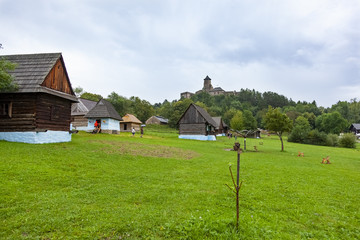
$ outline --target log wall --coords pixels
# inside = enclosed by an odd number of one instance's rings
[[[180,124],[179,127],[179,134],[182,135],[206,135],[206,128],[205,124]]]
[[[63,131],[70,131],[71,107],[71,101],[51,95],[42,93],[22,93],[12,94],[2,93],[0,96],[0,103],[12,103],[11,116],[0,116],[0,132],[17,132],[46,130]]]
[[[36,126],[36,98],[35,94],[10,94],[2,93],[0,96],[0,103],[12,103],[11,110],[11,117],[7,116],[0,116],[0,132],[4,132],[27,131],[31,131],[35,130]]]
[[[88,125],[88,119],[83,116],[84,115],[81,115],[77,116],[72,116],[71,118],[71,122],[73,127],[87,127]]]
[[[67,100],[62,98],[47,94],[43,94],[39,93],[37,97],[36,108],[36,126],[38,129],[42,129],[58,131],[70,131],[71,111],[71,104],[70,100]]]
[[[206,135],[206,121],[196,109],[196,108],[192,106],[191,105],[182,117],[179,122],[179,134],[182,135]]]

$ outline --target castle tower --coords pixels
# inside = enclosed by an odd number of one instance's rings
[[[211,83],[211,78],[210,80],[209,76],[205,76],[207,77],[204,79],[204,84],[203,91],[204,89],[207,93],[208,92],[213,89],[213,87]]]

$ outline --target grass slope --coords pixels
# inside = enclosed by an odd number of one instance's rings
[[[236,152],[223,150],[232,148],[235,140],[222,137],[215,142],[207,142],[177,139],[176,130],[147,127],[143,138],[125,133],[117,135],[79,133],[73,136],[72,142],[68,143],[35,145],[0,141],[0,146],[3,151],[0,157],[0,239],[199,239],[360,239],[360,158],[359,149],[345,149],[285,143],[285,152],[280,152],[280,141],[274,137],[247,140],[248,150],[241,155],[241,177],[244,181],[240,194],[240,231],[235,230],[235,196],[224,184],[232,184],[227,165],[236,163]],[[320,164],[321,160],[329,154],[332,165]],[[304,152],[305,157],[297,157],[298,150]],[[259,152],[252,150],[256,144]]]

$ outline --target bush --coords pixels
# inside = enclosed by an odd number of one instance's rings
[[[289,135],[288,137],[288,141],[290,142],[305,143],[306,141],[306,137],[307,139],[308,132],[304,132],[299,129],[298,127],[294,127],[292,131]]]
[[[301,116],[298,116],[295,121],[295,125],[292,130],[289,136],[288,137],[288,141],[291,142],[305,143],[309,133],[311,127],[308,121],[305,117]]]
[[[326,133],[318,131],[316,128],[315,130],[311,130],[308,135],[308,138],[306,139],[306,143],[316,145],[321,145],[325,146],[326,145],[327,137]]]
[[[344,135],[340,137],[339,141],[339,145],[340,147],[349,148],[356,148],[356,138],[354,134],[350,133],[348,133],[344,134]]]
[[[338,145],[339,138],[338,135],[334,134],[328,134],[327,137],[326,142],[326,146],[334,146],[334,147]]]

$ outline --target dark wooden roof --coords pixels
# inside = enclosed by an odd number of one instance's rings
[[[219,128],[222,122],[222,118],[220,117],[212,117],[216,124],[216,126],[214,127]]]
[[[206,110],[202,108],[201,107],[194,104],[191,105],[194,105],[197,110],[204,118],[209,124],[215,127],[216,127],[216,123]]]
[[[67,79],[69,79],[66,71],[64,62],[61,53],[47,53],[43,54],[32,54],[12,55],[8,55],[0,56],[9,61],[17,64],[17,67],[13,70],[8,73],[14,77],[14,83],[18,84],[19,89],[15,92],[20,93],[30,93],[41,92],[46,93],[68,99],[76,102],[77,100],[69,82],[71,94],[66,93],[42,86],[41,86],[52,69],[55,65],[58,60],[62,62]]]
[[[208,75],[207,75],[205,79],[203,80],[211,80]]]
[[[92,108],[96,106],[97,102],[85,99],[78,98],[78,103],[73,103],[71,109],[71,115],[73,116],[80,115],[84,115],[88,113]]]
[[[160,122],[168,124],[168,119],[165,118],[161,116],[153,116],[156,117]]]
[[[96,105],[96,106],[91,109],[85,116],[87,118],[110,118],[115,119],[121,121],[123,120],[116,110],[115,109],[112,104],[104,99],[101,99]]]
[[[360,123],[353,123],[350,127],[350,129],[355,128],[353,129],[360,130]]]
[[[199,106],[198,106],[195,104],[191,103],[184,113],[182,115],[178,121],[177,123],[178,125],[180,121],[191,106],[193,106],[200,114],[205,120],[206,122],[214,127],[216,127],[216,123],[212,117],[211,117],[207,111]]]

